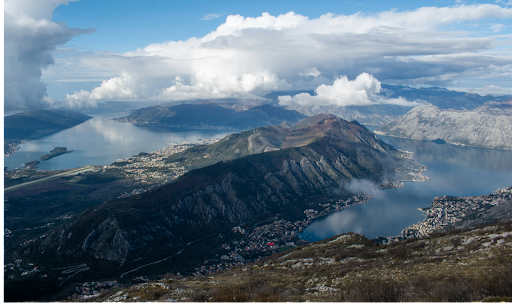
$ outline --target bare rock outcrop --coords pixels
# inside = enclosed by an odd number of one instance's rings
[[[511,150],[512,148],[512,105],[507,102],[498,103],[496,102],[489,102],[471,111],[467,110],[444,110],[432,105],[426,105],[417,107],[401,117],[377,129],[375,133],[383,135],[419,140],[438,141],[442,141],[452,144]]]

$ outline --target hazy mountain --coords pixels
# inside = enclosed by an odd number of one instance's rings
[[[322,113],[328,113],[349,121],[355,120],[364,125],[370,125],[379,126],[388,122],[408,112],[412,107],[385,104],[385,105],[354,106],[346,106],[342,107],[338,106],[294,106],[286,107],[290,110],[294,110],[302,114],[309,116],[313,116]]]
[[[305,211],[309,209],[323,210],[326,203],[353,196],[344,186],[345,182],[355,179],[365,179],[377,184],[394,180],[411,180],[419,165],[406,154],[382,142],[378,137],[356,122],[347,122],[330,115],[305,119],[296,129],[285,125],[265,127],[228,137],[202,150],[186,151],[174,159],[179,162],[181,158],[198,157],[212,153],[231,155],[238,159],[222,161],[213,165],[190,171],[175,182],[152,191],[122,199],[112,200],[87,210],[80,215],[54,230],[45,237],[24,251],[24,257],[49,267],[86,263],[91,270],[83,273],[88,279],[112,276],[160,260],[156,265],[145,269],[146,274],[162,271],[162,267],[174,271],[188,271],[212,255],[221,242],[229,241],[228,235],[219,233],[246,222],[262,220],[271,217],[278,217],[290,221],[306,219]],[[186,255],[179,255],[184,248],[188,250]],[[200,245],[193,242],[203,240]],[[209,236],[216,235],[217,239]]]
[[[172,106],[158,106],[143,108],[133,111],[129,116],[115,119],[116,121],[132,123],[173,127],[198,128],[206,129],[211,128],[242,130],[285,122],[293,124],[306,117],[295,111],[288,110],[283,107],[268,105],[257,106],[247,110],[239,111],[215,104],[181,104]]]
[[[375,133],[384,135],[421,140],[439,141],[459,145],[463,145],[503,149],[512,149],[512,109],[512,105],[508,102],[499,103],[493,102],[489,102],[484,105],[472,110],[447,110],[441,109],[433,105],[427,105],[416,107],[405,115],[385,125],[378,128]]]
[[[478,107],[489,101],[495,101],[500,102],[510,99],[512,96],[508,95],[481,95],[473,93],[455,91],[437,87],[417,88],[412,88],[407,86],[391,85],[387,85],[383,84],[381,94],[391,98],[403,97],[410,101],[420,100],[425,101],[442,109],[450,109],[461,110],[466,109],[470,110]]]
[[[32,110],[10,115],[4,117],[4,139],[31,139],[36,138],[76,126],[92,118],[90,116],[70,111],[54,110]]]
[[[410,101],[421,101],[430,103],[442,109],[454,109],[459,110],[476,108],[490,101],[503,101],[509,99],[510,95],[495,96],[489,95],[482,96],[477,94],[471,93],[454,91],[443,88],[434,87],[424,88],[413,88],[405,86],[389,85],[383,84],[381,94],[389,98],[396,98],[403,97]],[[325,113],[332,114],[349,121],[356,120],[362,124],[379,126],[389,122],[403,115],[412,109],[412,107],[386,104],[376,104],[378,105],[360,106],[347,106],[343,107],[335,106],[292,106],[287,108],[309,116]],[[284,95],[294,95],[301,92],[282,92],[282,94],[270,94],[266,96],[277,102],[277,96]],[[314,96],[314,92],[306,91]]]

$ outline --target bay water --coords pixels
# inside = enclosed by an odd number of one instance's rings
[[[354,206],[316,220],[300,234],[302,238],[313,241],[324,239],[335,235],[352,231],[362,233],[367,237],[398,235],[404,228],[424,219],[424,214],[416,209],[428,207],[435,197],[446,195],[459,196],[482,195],[492,192],[496,189],[512,185],[512,151],[465,147],[381,136],[382,140],[400,149],[413,152],[413,159],[429,167],[423,174],[432,178],[425,182],[407,182],[403,188],[383,190],[379,191],[367,204]],[[143,127],[126,123],[115,122],[110,119],[127,115],[122,112],[93,114],[93,118],[75,127],[61,131],[37,140],[28,141],[20,146],[19,150],[11,156],[4,158],[4,166],[11,171],[29,161],[38,160],[58,145],[74,151],[39,163],[38,170],[60,170],[92,165],[107,165],[119,159],[127,158],[140,153],[155,151],[175,142],[196,142],[200,139],[221,138],[232,132],[224,130],[196,130]]]
[[[424,219],[424,214],[418,208],[429,207],[435,197],[447,195],[456,196],[471,196],[488,194],[499,188],[512,186],[512,151],[478,148],[403,139],[384,136],[379,136],[383,141],[400,149],[413,152],[413,158],[429,168],[423,173],[431,180],[423,182],[406,182],[403,188],[380,190],[368,203],[351,207],[334,213],[314,221],[300,234],[303,239],[314,241],[325,239],[341,233],[353,232],[362,233],[369,238],[374,238],[378,236],[396,236],[405,228]]]
[[[93,115],[93,118],[75,127],[60,131],[40,139],[28,141],[20,145],[20,149],[16,153],[4,158],[4,165],[9,170],[22,167],[25,162],[37,160],[41,162],[37,165],[39,170],[60,170],[92,165],[109,165],[118,159],[127,158],[142,152],[152,152],[166,147],[169,143],[182,142],[196,142],[201,139],[221,138],[232,132],[224,130],[199,130],[176,128],[172,129],[168,128],[144,127],[126,123],[114,122],[109,119],[126,116],[123,112],[113,112]],[[64,147],[73,152],[60,155],[45,161],[40,160],[41,156],[48,153],[57,146]]]

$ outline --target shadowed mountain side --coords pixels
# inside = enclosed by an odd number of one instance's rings
[[[4,139],[31,139],[54,133],[61,130],[73,127],[86,121],[92,117],[79,113],[69,111],[53,110],[30,110],[4,117]]]
[[[124,199],[117,199],[89,209],[69,222],[53,230],[50,234],[27,249],[24,255],[49,265],[59,265],[85,261],[92,271],[86,274],[92,277],[111,276],[172,255],[191,242],[219,232],[245,222],[277,216],[292,221],[305,219],[305,209],[321,209],[321,204],[353,196],[342,187],[346,181],[353,179],[366,179],[377,183],[399,179],[411,179],[406,172],[416,163],[404,153],[389,146],[359,124],[333,118],[320,121],[305,128],[295,129],[276,126],[257,129],[253,135],[264,134],[283,147],[300,141],[301,136],[317,136],[304,146],[284,148],[278,151],[256,154],[190,171],[175,182],[161,187],[156,190]],[[180,259],[169,267],[176,271],[183,271],[193,261],[189,256],[189,261]],[[219,150],[230,150],[229,141],[212,144]],[[199,260],[207,258],[206,253],[195,253]],[[236,135],[246,141],[251,136]]]
[[[202,128],[215,128],[237,130],[242,130],[287,122],[293,124],[306,117],[298,112],[285,109],[283,107],[268,105],[257,106],[244,111],[237,111],[214,104],[181,104],[173,106],[157,106],[144,108],[136,110],[127,117],[116,118],[115,121],[147,125],[155,125],[173,127]]]
[[[175,162],[180,166],[184,166],[189,170],[214,164],[220,161],[226,161],[250,155],[294,147],[305,146],[320,138],[331,138],[331,142],[338,141],[345,144],[364,143],[384,153],[390,153],[393,148],[381,141],[364,127],[355,122],[348,122],[329,114],[321,114],[306,118],[293,127],[283,124],[276,126],[261,127],[253,130],[229,135],[214,145],[197,146],[180,153],[174,154],[167,158],[167,162]]]

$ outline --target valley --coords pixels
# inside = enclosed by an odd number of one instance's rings
[[[197,145],[180,153],[176,145],[154,153],[143,153],[67,180],[67,186],[76,185],[89,192],[97,188],[87,198],[98,197],[100,189],[116,189],[100,195],[107,201],[70,218],[66,223],[43,234],[38,241],[22,244],[23,251],[16,259],[28,260],[42,270],[64,267],[78,261],[85,262],[89,270],[73,276],[79,280],[117,276],[147,264],[141,271],[130,272],[129,278],[143,274],[158,274],[163,267],[173,271],[191,274],[205,273],[230,267],[242,261],[254,260],[290,246],[300,245],[302,241],[295,235],[314,219],[349,206],[366,202],[369,197],[350,198],[355,195],[343,189],[341,181],[356,178],[368,178],[387,187],[400,180],[412,180],[425,169],[408,155],[385,144],[357,123],[349,123],[332,116],[312,117],[293,128],[286,126],[272,126],[249,131],[249,135],[231,136],[218,142],[208,141],[209,145]],[[179,154],[199,156],[203,153],[225,157],[224,161],[198,169],[189,168],[186,160],[192,159]],[[157,188],[157,184],[166,180],[142,174],[143,170],[151,168],[166,171],[164,175],[171,178],[189,171],[176,181]],[[60,243],[60,235],[73,235],[72,243]],[[168,249],[155,251],[150,246],[167,243]],[[382,178],[384,172],[394,172],[392,181]],[[121,191],[127,186],[141,189],[131,196],[132,191]],[[239,149],[239,153],[232,154],[233,160],[226,159],[230,154],[225,152]],[[146,183],[150,186],[145,189],[134,185]],[[225,144],[226,140],[234,140],[235,146]],[[387,154],[385,164],[379,160]],[[272,146],[274,151],[262,153]],[[25,191],[25,200],[32,201]],[[50,281],[58,278],[48,274]],[[132,251],[128,248],[148,248]],[[78,245],[79,252],[71,248]],[[17,197],[11,194],[10,201]],[[159,219],[158,213],[166,216]],[[24,205],[17,203],[17,209]],[[247,234],[240,233],[242,228]]]
[[[90,196],[105,202],[100,207],[100,213],[92,212],[97,231],[105,234],[84,236],[102,251],[92,248],[101,259],[116,258],[117,253],[105,247],[110,237],[119,250],[124,243],[115,243],[119,229],[125,225],[120,220],[141,212],[137,202],[150,205],[160,198],[157,194],[166,183],[194,186],[192,198],[199,202],[208,198],[205,194],[222,195],[226,185],[234,190],[235,198],[243,201],[249,180],[249,189],[257,189],[264,182],[272,189],[293,189],[293,184],[283,178],[283,166],[276,181],[272,181],[274,173],[264,167],[281,163],[273,158],[287,161],[294,179],[306,185],[294,189],[296,195],[308,197],[309,202],[296,210],[274,209],[251,221],[234,222],[227,218],[234,225],[220,226],[217,222],[212,235],[212,228],[206,226],[178,234],[187,237],[167,245],[168,256],[148,249],[143,256],[135,257],[120,267],[111,262],[99,262],[103,270],[98,269],[98,258],[85,257],[78,259],[85,263],[87,270],[61,275],[51,269],[73,265],[72,259],[64,263],[47,263],[51,258],[34,259],[29,253],[35,245],[51,237],[51,244],[57,240],[51,234],[59,224],[72,229],[67,231],[58,231],[59,235],[76,235],[77,231],[69,224],[77,219],[78,212],[60,212],[50,222],[41,217],[40,226],[26,225],[7,229],[7,252],[21,245],[24,250],[14,258],[26,266],[10,272],[9,286],[17,286],[18,282],[30,282],[36,286],[41,283],[46,287],[63,284],[62,293],[79,281],[98,280],[112,287],[135,283],[139,277],[154,279],[165,269],[170,273],[199,276],[211,275],[235,267],[239,267],[273,254],[308,244],[297,235],[315,220],[347,208],[368,202],[370,195],[329,190],[324,194],[315,193],[314,187],[322,189],[336,176],[349,176],[359,179],[378,167],[369,160],[379,154],[363,150],[359,145],[368,143],[382,153],[394,153],[404,165],[394,169],[388,168],[381,172],[394,172],[391,179],[374,179],[383,188],[403,187],[403,181],[425,181],[429,179],[421,174],[427,168],[410,160],[414,154],[392,149],[383,144],[373,135],[368,136],[361,125],[341,121],[333,116],[322,115],[309,118],[295,126],[282,125],[262,128],[231,135],[223,139],[204,140],[197,143],[176,143],[155,152],[144,152],[125,159],[119,159],[110,165],[96,166],[94,170],[76,177],[53,181],[52,185],[44,185],[39,191],[60,184],[75,185],[92,191]],[[152,223],[132,235],[150,244],[163,243],[150,238],[160,234],[164,222],[157,223],[149,217],[144,219],[137,215],[139,221]],[[332,156],[324,151],[345,151],[346,160],[340,159],[341,168],[332,163]],[[365,153],[365,162],[350,166],[349,159]],[[269,201],[288,199],[284,190],[278,190],[276,198],[270,197]],[[225,176],[215,185],[201,180],[212,180],[217,172]],[[198,219],[184,217],[182,212],[175,219],[188,224]],[[204,207],[211,208],[225,199],[221,196]],[[335,144],[340,137],[359,144]],[[293,171],[294,161],[300,168],[302,177]],[[113,202],[123,198],[122,207]],[[367,170],[356,169],[361,165],[367,166]],[[180,184],[181,179],[192,181]],[[260,180],[257,176],[265,176],[266,180]],[[79,229],[92,226],[88,223]],[[237,188],[236,183],[241,183],[242,188]],[[23,241],[14,244],[14,239]],[[170,196],[164,192],[162,198]],[[339,181],[335,186],[341,189]],[[55,197],[47,196],[53,202]],[[355,148],[356,153],[348,153]],[[322,158],[315,153],[323,153]],[[120,236],[126,237],[125,231]]]

